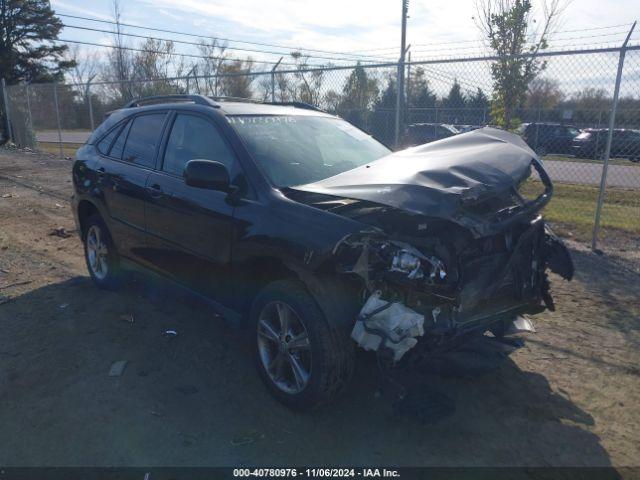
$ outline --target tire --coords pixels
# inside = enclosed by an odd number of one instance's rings
[[[262,380],[272,395],[283,404],[295,410],[310,410],[330,403],[341,394],[352,376],[354,365],[354,346],[347,332],[331,328],[316,302],[300,282],[291,280],[280,280],[267,285],[257,296],[251,308],[249,333],[251,337],[256,367]],[[286,334],[282,333],[280,314],[289,308]],[[307,345],[301,340],[306,332]],[[269,363],[275,367],[268,368]],[[280,354],[280,360],[275,359]]]
[[[488,330],[493,334],[495,338],[500,339],[504,338],[505,335],[511,322],[503,320],[499,320],[490,326]]]
[[[119,257],[110,234],[106,225],[100,216],[96,214],[91,216],[86,220],[83,235],[84,253],[88,271],[95,285],[102,289],[113,290],[119,286],[121,278],[121,271]]]

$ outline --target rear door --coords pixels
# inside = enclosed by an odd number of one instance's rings
[[[214,160],[223,163],[230,171],[230,179],[234,177],[239,168],[233,151],[212,119],[189,112],[180,112],[173,115],[172,123],[165,140],[164,155],[158,169],[149,176],[147,183],[146,223],[149,260],[158,270],[197,291],[224,303],[229,303],[231,298],[230,273],[232,224],[234,208],[228,201],[226,192],[198,188],[185,185],[183,177],[184,167],[189,160],[196,159]]]
[[[98,170],[101,188],[109,215],[113,239],[120,253],[124,256],[138,258],[145,241],[145,189],[147,180],[155,163],[160,137],[167,113],[161,112],[136,116],[123,123],[105,137],[97,146],[102,156],[101,165]]]

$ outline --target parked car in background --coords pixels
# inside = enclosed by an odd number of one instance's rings
[[[457,124],[452,126],[460,133],[464,133],[475,130],[482,127],[478,125],[461,124]]]
[[[409,147],[428,143],[450,137],[461,133],[453,126],[448,124],[430,123],[415,123],[407,126],[403,140],[401,143],[405,147]]]
[[[580,134],[580,130],[574,126],[557,123],[537,122],[533,123],[523,123],[520,128],[519,132],[527,144],[540,156],[554,153],[561,154],[573,154],[573,139]]]
[[[72,206],[91,278],[99,288],[117,288],[124,266],[141,265],[216,303],[221,314],[246,326],[258,373],[271,393],[290,408],[309,408],[329,402],[345,388],[354,370],[355,345],[377,353],[379,368],[404,365],[461,345],[490,331],[497,337],[533,328],[524,316],[554,308],[547,274],[549,270],[571,280],[574,267],[569,253],[539,214],[552,197],[552,184],[540,161],[517,134],[486,128],[427,145],[394,153],[350,123],[304,103],[270,104],[186,95],[139,99],[110,114],[77,152],[73,168],[74,192]],[[541,178],[539,193],[534,199],[517,193],[534,169]]]
[[[577,157],[584,158],[595,158],[599,159],[603,158],[606,146],[608,129],[585,129],[573,140],[573,152]],[[640,159],[640,130],[626,129],[613,129],[610,157],[626,158],[637,163]]]

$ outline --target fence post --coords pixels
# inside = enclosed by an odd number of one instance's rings
[[[26,98],[27,104],[28,120],[29,132],[33,132],[33,127],[32,116],[30,100],[30,84],[27,82],[25,82]]]
[[[399,145],[400,129],[400,122],[402,105],[403,85],[403,75],[404,63],[402,59],[398,62],[397,75],[397,86],[396,84],[397,93],[395,113],[394,138],[394,146],[396,149]]]
[[[615,124],[615,119],[618,102],[620,86],[622,76],[627,44],[636,24],[635,20],[629,32],[620,49],[618,66],[610,115],[605,149],[603,163],[600,186],[595,215],[594,225],[591,248],[595,251],[597,248],[597,242],[600,226],[600,220],[606,186],[606,180],[610,155],[613,132]]]
[[[54,96],[54,101],[56,113],[57,128],[58,134],[59,146],[60,158],[64,158],[63,149],[62,138],[60,118],[58,98],[58,82],[54,82],[54,92],[53,90]]]
[[[86,87],[85,94],[85,98],[87,99],[88,105],[88,111],[90,119],[90,125],[92,133],[95,130],[93,114],[92,102],[90,88],[91,84],[91,80],[89,80]]]
[[[275,72],[281,61],[282,61],[283,57],[280,57],[280,58],[276,64],[275,64],[271,70],[271,100],[274,104],[275,102]]]
[[[13,140],[12,128],[10,118],[10,111],[8,99],[6,83],[3,77],[0,82],[2,89],[3,100],[4,108],[5,120],[7,131],[7,141]]]

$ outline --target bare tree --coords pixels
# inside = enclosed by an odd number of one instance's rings
[[[120,23],[122,12],[120,5],[120,0],[112,0],[113,17],[114,21],[113,43],[114,47],[108,54],[107,61],[103,67],[102,76],[105,80],[115,82],[113,86],[107,88],[111,96],[116,97],[116,101],[131,99],[133,96],[131,89],[131,83],[133,59],[132,51],[128,50],[128,46],[126,44],[121,31]]]
[[[227,45],[214,38],[207,42],[203,40],[199,47],[201,56],[205,57],[198,62],[198,71],[204,78],[205,93],[210,94],[215,96],[220,95],[220,79],[219,75],[223,64],[229,57],[226,51]]]
[[[289,82],[289,92],[292,100],[299,101],[315,105],[319,105],[322,99],[322,89],[324,81],[324,71],[316,68],[312,68],[309,64],[309,56],[297,51],[290,54],[295,63],[295,69],[294,78],[298,81],[294,83]]]
[[[132,90],[136,96],[144,96],[180,93],[184,90],[173,78],[183,76],[185,69],[184,58],[176,54],[173,42],[148,38],[141,47],[141,51],[136,53],[132,59]]]
[[[67,72],[76,93],[84,103],[87,99],[87,85],[97,77],[100,70],[100,63],[99,54],[96,52],[82,51],[79,45],[74,45],[69,47],[65,55],[68,60],[75,65]]]
[[[539,52],[547,48],[549,35],[556,28],[560,16],[567,4],[567,0],[540,0],[541,6],[539,16],[534,12],[532,0],[476,0],[477,17],[475,19],[480,30],[488,41],[488,45],[499,59],[490,66],[494,83],[492,114],[496,123],[507,128],[515,127],[519,121],[514,117],[517,109],[522,107],[525,101],[529,84],[542,71],[546,68],[546,63],[538,58]]]
[[[239,59],[234,59],[223,64],[219,70],[220,76],[220,90],[222,95],[241,98],[253,98],[252,84],[256,77],[252,73],[253,61],[250,57],[245,60]]]
[[[550,78],[536,78],[530,82],[528,89],[526,101],[526,105],[527,109],[546,110],[556,108],[564,98],[564,94],[562,91],[558,80]]]

